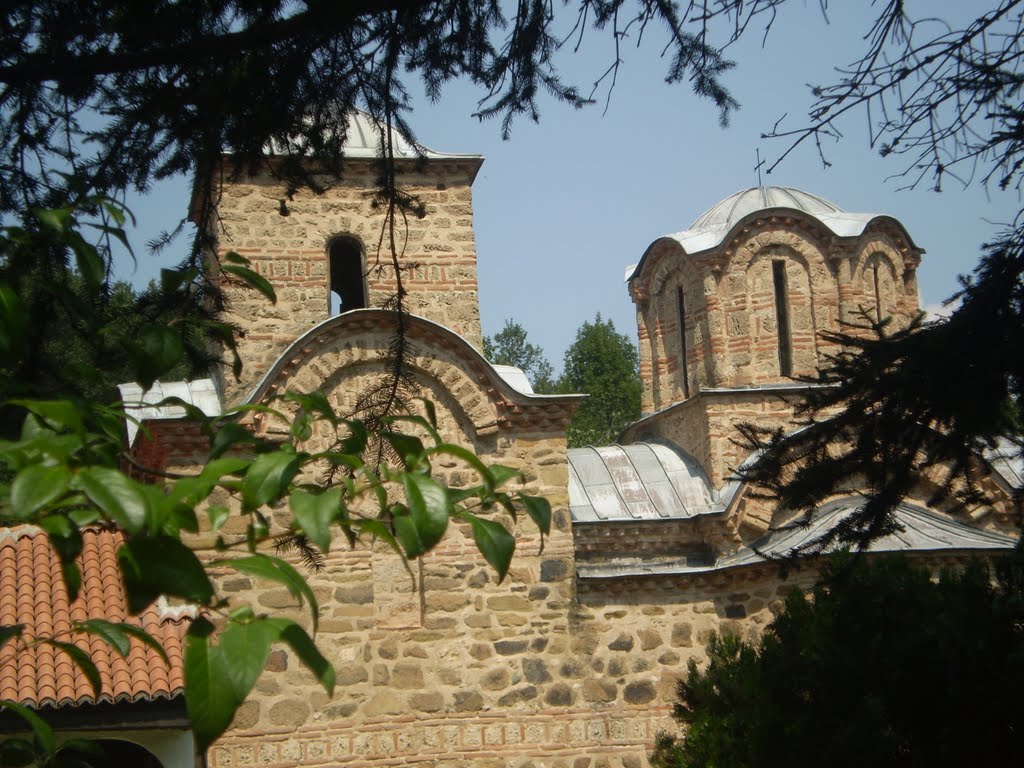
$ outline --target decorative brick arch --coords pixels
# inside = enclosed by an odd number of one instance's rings
[[[878,219],[873,221],[858,239],[855,252],[851,262],[851,280],[854,289],[852,299],[865,307],[875,307],[873,266],[880,263],[884,264],[886,272],[882,273],[887,280],[879,287],[887,314],[900,324],[908,323],[919,311],[916,278],[916,269],[920,259],[920,252],[909,240],[898,223],[884,219]]]
[[[429,388],[450,393],[451,412],[473,441],[496,435],[501,428],[565,428],[580,399],[575,396],[537,396],[520,393],[505,382],[479,352],[458,334],[425,318],[406,315],[404,319],[407,341],[413,349],[407,361],[415,378]],[[324,388],[331,389],[339,378],[339,371],[383,373],[385,355],[394,336],[398,314],[388,310],[366,309],[342,314],[317,325],[288,347],[246,399],[245,403],[259,403],[291,389],[306,392]]]

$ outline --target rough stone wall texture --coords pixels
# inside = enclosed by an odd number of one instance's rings
[[[677,683],[690,659],[704,660],[704,645],[712,631],[728,631],[755,638],[790,585],[778,583],[774,570],[700,578],[575,583],[567,532],[556,533],[542,556],[526,541],[507,582],[500,586],[471,550],[463,530],[454,530],[440,550],[425,558],[417,575],[424,587],[420,625],[386,628],[376,618],[378,560],[363,553],[333,552],[326,571],[312,582],[328,607],[318,640],[338,667],[339,687],[329,700],[286,650],[276,650],[253,698],[239,713],[233,728],[209,753],[210,766],[319,765],[523,766],[632,768],[642,766],[658,732],[673,727],[668,715]],[[282,608],[288,597],[272,590],[253,593],[267,607]],[[236,576],[230,587],[244,593],[254,586]]]
[[[227,318],[246,332],[238,345],[245,369],[240,382],[226,375],[223,384],[228,404],[236,403],[248,392],[286,346],[317,323],[330,317],[328,247],[333,238],[343,235],[361,242],[364,253],[369,306],[380,307],[396,290],[384,209],[373,205],[374,170],[368,162],[352,161],[347,166],[345,179],[319,194],[303,189],[289,195],[283,186],[268,175],[225,183],[217,207],[217,218],[206,225],[216,238],[216,259],[233,250],[251,261],[253,269],[268,279],[277,292],[278,302],[273,306],[261,295],[220,272],[228,304]],[[426,204],[426,217],[399,217],[395,232],[408,310],[451,328],[476,347],[481,346],[471,182],[474,164],[435,161],[418,171],[411,166],[399,175],[399,183]]]

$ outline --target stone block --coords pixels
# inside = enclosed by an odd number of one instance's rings
[[[410,705],[413,710],[429,713],[437,712],[444,708],[444,696],[438,692],[423,693],[415,694],[410,698]]]
[[[305,702],[293,699],[288,699],[275,704],[270,708],[269,715],[270,722],[274,725],[295,727],[305,723],[310,714],[310,708]]]
[[[650,681],[638,681],[626,685],[623,691],[623,697],[626,702],[632,704],[644,704],[653,700],[657,695],[655,687]]]
[[[510,656],[525,652],[529,646],[527,640],[502,640],[494,643],[494,648],[497,653],[504,656]]]
[[[596,678],[590,678],[584,681],[582,690],[584,699],[589,702],[596,703],[607,703],[615,701],[617,697],[617,686],[612,682]]]
[[[536,687],[531,685],[521,687],[513,690],[501,697],[498,701],[499,706],[507,707],[516,705],[537,698],[538,692]]]
[[[693,627],[690,623],[681,622],[673,625],[671,637],[671,644],[675,647],[692,647],[693,643],[692,638]]]
[[[523,673],[525,678],[528,682],[538,684],[548,682],[553,680],[545,664],[541,659],[535,658],[525,658],[522,663]]]
[[[610,650],[617,651],[627,652],[632,650],[634,646],[634,637],[624,633],[619,635],[616,639],[611,642],[608,646]]]
[[[549,688],[544,697],[544,702],[550,706],[566,707],[574,704],[576,696],[573,690],[567,685],[563,683],[557,683]]]
[[[390,685],[396,688],[403,689],[416,689],[424,687],[424,677],[422,668],[417,664],[407,663],[395,664],[391,672]]]

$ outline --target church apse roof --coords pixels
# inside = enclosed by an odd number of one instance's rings
[[[889,218],[881,214],[848,212],[825,198],[792,187],[768,186],[741,190],[718,202],[702,214],[685,230],[664,237],[678,242],[689,255],[709,250],[722,244],[736,227],[748,216],[768,211],[795,211],[813,218],[838,237],[856,237],[862,234],[869,224],[876,219]],[[646,256],[639,263],[627,267],[626,274],[627,281],[637,276]],[[907,241],[914,246],[908,234]]]

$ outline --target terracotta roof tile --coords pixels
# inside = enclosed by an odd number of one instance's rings
[[[12,528],[0,528],[0,625],[25,624],[23,638],[29,640],[38,636],[52,636],[61,641],[70,641],[89,654],[100,675],[102,686],[98,699],[84,674],[66,654],[46,644],[24,649],[11,642],[0,648],[0,697],[38,708],[105,702],[135,701],[177,697],[183,690],[183,639],[191,616],[188,611],[173,610],[157,601],[136,617],[129,614],[115,554],[124,537],[119,531],[83,530],[83,550],[78,562],[82,572],[82,586],[78,598],[71,604],[62,578],[59,560],[42,531],[29,525]],[[72,632],[72,623],[88,619],[101,619],[112,622],[128,622],[140,626],[162,643],[171,662],[169,666],[152,650],[134,639],[126,660],[98,636]]]

